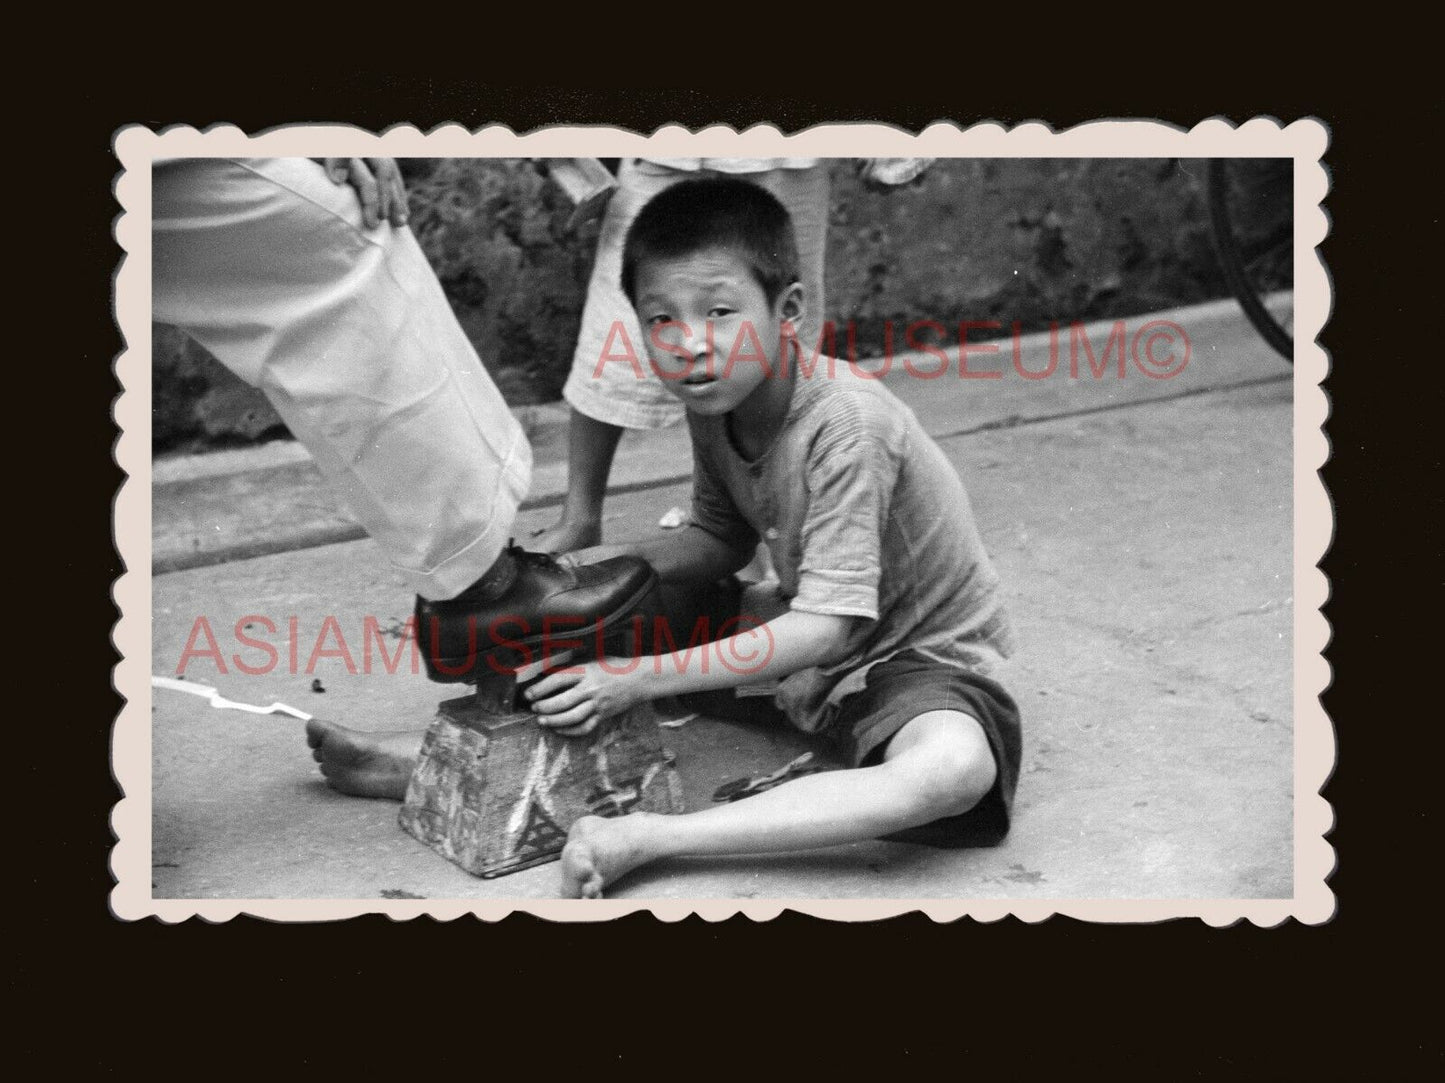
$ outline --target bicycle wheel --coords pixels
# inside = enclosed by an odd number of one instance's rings
[[[1231,291],[1251,323],[1270,345],[1289,363],[1293,363],[1293,342],[1290,335],[1266,308],[1245,271],[1228,210],[1227,159],[1209,159],[1207,194],[1214,246]]]

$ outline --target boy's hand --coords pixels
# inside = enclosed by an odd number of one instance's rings
[[[397,163],[391,158],[326,158],[321,161],[329,178],[336,184],[350,184],[356,191],[360,201],[366,228],[374,229],[384,220],[397,227],[405,225],[408,219],[408,209],[405,189]]]
[[[636,659],[608,659],[552,673],[530,686],[525,693],[538,722],[566,736],[582,736],[592,732],[601,721],[622,713],[646,698],[633,678],[640,669]]]

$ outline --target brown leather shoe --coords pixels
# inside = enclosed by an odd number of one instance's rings
[[[454,600],[432,601],[417,596],[415,612],[417,635],[428,677],[442,683],[474,682],[490,673],[502,674],[576,650],[602,652],[601,642],[643,604],[657,587],[657,574],[645,560],[633,557],[617,557],[576,568],[562,565],[550,556],[509,545],[506,552],[516,563],[516,580],[499,598],[483,601],[464,593]]]

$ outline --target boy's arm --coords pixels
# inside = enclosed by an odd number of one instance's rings
[[[693,524],[688,524],[685,528],[652,538],[632,543],[598,546],[565,554],[564,560],[575,565],[595,563],[601,560],[623,555],[639,557],[648,561],[663,580],[715,580],[731,575],[746,565],[752,557],[751,551],[743,551]]]
[[[810,667],[824,665],[841,658],[847,651],[851,631],[858,618],[791,611],[766,622],[749,618],[748,614],[740,614],[736,633],[707,645],[647,658],[637,673],[647,699],[777,680]]]
[[[696,430],[691,432],[694,465],[690,520],[686,528],[639,542],[617,546],[600,546],[575,552],[568,557],[573,563],[584,564],[619,555],[638,556],[648,561],[664,581],[716,580],[737,572],[751,560],[758,541],[757,533],[740,512],[700,442]]]
[[[791,611],[769,622],[752,624],[742,615],[737,633],[713,643],[695,645],[666,654],[628,660],[608,659],[557,671],[534,683],[525,694],[542,724],[572,736],[588,733],[603,719],[614,716],[643,701],[673,695],[719,689],[784,677],[800,670],[836,660],[847,650],[851,631],[857,618]]]

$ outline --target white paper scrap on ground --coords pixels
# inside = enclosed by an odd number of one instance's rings
[[[690,711],[677,697],[666,697],[647,702],[647,708],[658,726],[671,729],[678,728],[699,717],[697,713]]]
[[[152,675],[151,681],[152,687],[163,688],[199,696],[207,699],[212,707],[220,709],[231,709],[260,714],[283,713],[304,721],[312,721],[312,715],[280,702],[274,702],[268,706],[261,706],[229,700],[222,696],[216,688],[189,681]]]
[[[659,521],[659,526],[665,529],[677,529],[687,524],[688,520],[688,511],[681,507],[674,506],[667,511]]]

